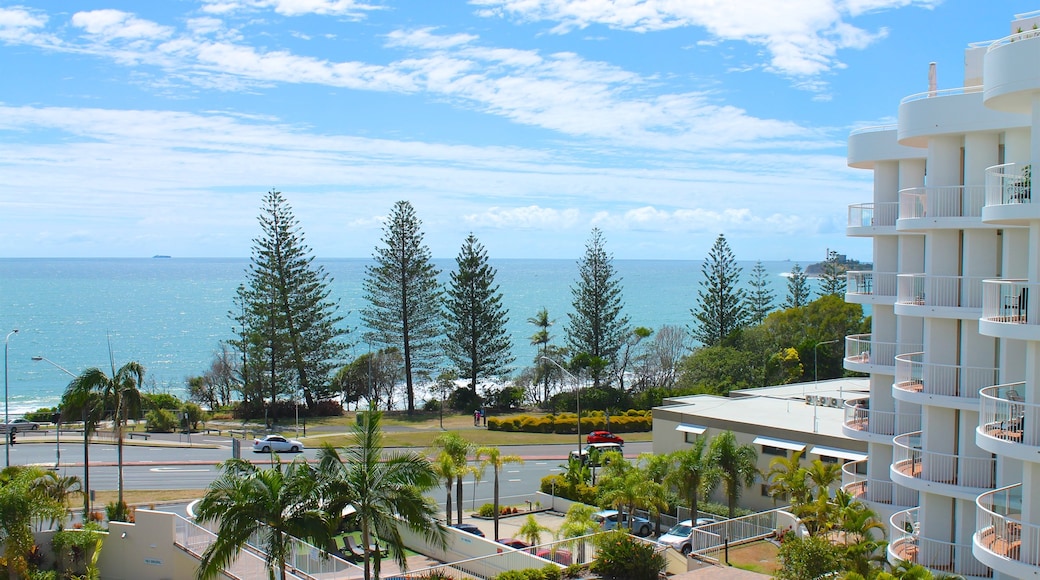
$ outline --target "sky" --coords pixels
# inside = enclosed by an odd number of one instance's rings
[[[895,122],[900,98],[927,90],[928,62],[937,62],[939,89],[963,86],[963,52],[968,43],[1007,37],[1013,15],[1040,8],[1015,0],[292,0],[0,1],[0,257],[247,257],[260,230],[257,220],[266,191],[282,190],[315,257],[368,257],[380,242],[384,220],[396,200],[409,200],[422,220],[425,240],[436,258],[452,258],[472,231],[493,258],[580,258],[593,228],[599,228],[616,259],[703,259],[720,233],[740,260],[822,260],[828,248],[869,261],[870,240],[846,238],[847,206],[872,200],[871,172],[846,167],[846,143],[850,130]]]

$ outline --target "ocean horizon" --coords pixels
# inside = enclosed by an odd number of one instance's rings
[[[116,368],[133,359],[146,367],[146,390],[184,396],[187,378],[206,372],[221,341],[233,338],[233,325],[228,316],[236,288],[245,282],[249,258],[0,258],[0,328],[5,336],[16,327],[20,332],[10,337],[7,351],[8,401],[13,415],[57,404],[70,378],[54,364],[75,375],[92,366],[110,371],[110,349]],[[551,330],[555,344],[562,344],[572,300],[571,288],[578,276],[577,259],[511,259],[488,260],[498,271],[497,281],[509,314],[508,331],[513,342],[514,372],[532,364],[537,350],[529,341],[537,329],[526,321],[545,306],[556,323]],[[692,325],[703,260],[617,260],[613,264],[622,281],[625,310],[633,325],[657,329],[664,325]],[[347,351],[345,363],[370,350],[363,340],[359,311],[365,303],[362,288],[365,266],[372,263],[371,258],[314,258],[330,277],[331,298],[338,301],[353,347]],[[786,275],[796,262],[804,268],[811,262],[763,261],[779,306],[786,294]],[[434,259],[443,285],[455,264],[454,258]],[[746,288],[753,261],[740,261],[742,287]],[[32,357],[42,357],[53,362],[33,361]]]

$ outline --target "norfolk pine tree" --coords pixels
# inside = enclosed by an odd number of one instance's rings
[[[788,295],[782,305],[784,309],[800,307],[807,305],[810,301],[810,290],[807,277],[800,265],[796,263],[792,268],[788,280]]]
[[[488,265],[486,250],[472,233],[466,239],[456,259],[457,270],[450,274],[451,280],[445,303],[445,334],[444,349],[447,356],[459,369],[459,376],[470,380],[470,388],[475,394],[478,378],[508,374],[514,358],[511,353],[512,344],[506,329],[508,311],[502,306],[502,296],[495,282],[496,270]]]
[[[697,309],[690,310],[695,319],[691,335],[705,346],[714,346],[719,344],[732,332],[744,326],[746,322],[745,298],[743,290],[738,287],[741,270],[737,265],[735,257],[729,247],[724,235],[720,234],[709,253],[708,257],[702,265],[702,273],[703,279],[699,282],[702,289],[698,291]]]
[[[398,347],[402,353],[407,395],[407,408],[409,415],[415,411],[414,375],[424,373],[429,375],[434,371],[439,350],[438,338],[441,334],[442,324],[440,305],[441,291],[436,278],[439,272],[433,265],[430,251],[423,241],[422,224],[409,201],[397,201],[384,226],[383,247],[377,247],[373,257],[375,264],[366,267],[366,278],[363,285],[368,306],[361,311],[362,319],[369,330],[365,338],[389,347]]]
[[[837,252],[829,250],[827,255],[827,259],[822,266],[820,293],[821,296],[828,295],[835,295],[841,297],[845,294],[847,282],[845,266],[839,261]]]
[[[757,261],[751,273],[749,284],[750,288],[746,296],[748,314],[749,312],[748,322],[754,325],[761,324],[773,309],[774,293],[769,284],[768,275],[761,261]]]
[[[574,312],[568,314],[569,320],[566,330],[568,345],[575,356],[585,354],[595,359],[603,360],[612,365],[617,363],[616,358],[629,333],[629,318],[623,314],[622,285],[613,268],[612,256],[606,252],[604,236],[599,228],[594,228],[586,245],[586,253],[579,263],[579,280],[572,289]],[[599,387],[602,379],[602,370],[593,366],[593,387]]]
[[[346,332],[336,327],[343,319],[337,315],[338,304],[330,298],[330,279],[321,266],[314,266],[309,247],[305,243],[301,228],[290,207],[280,192],[272,190],[265,196],[258,220],[262,231],[253,241],[251,261],[247,275],[247,284],[238,287],[236,302],[242,310],[229,316],[241,325],[239,347],[254,360],[263,359],[265,370],[270,372],[270,395],[273,402],[281,394],[298,386],[302,392],[308,408],[313,408],[316,399],[328,399],[331,395],[329,388],[331,370],[341,356],[345,346],[340,339]]]

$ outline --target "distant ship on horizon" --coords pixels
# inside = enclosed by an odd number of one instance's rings
[[[169,255],[153,255],[152,259],[169,259],[172,257]]]

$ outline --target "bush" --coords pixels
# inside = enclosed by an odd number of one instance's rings
[[[146,431],[151,432],[173,432],[176,428],[178,424],[177,416],[172,411],[164,409],[155,409],[147,413],[146,418]]]
[[[663,555],[655,552],[653,544],[637,541],[624,530],[616,529],[596,537],[596,543],[598,550],[596,560],[590,565],[590,570],[604,580],[656,580],[664,569],[666,562]]]
[[[577,418],[572,412],[562,414],[551,414],[540,418],[527,415],[521,415],[509,418],[488,418],[488,429],[493,431],[516,432],[570,434],[577,433]],[[652,411],[629,410],[610,417],[609,430],[616,433],[648,432],[652,430]],[[603,411],[592,411],[581,416],[581,433],[607,429],[607,420]]]
[[[574,485],[569,482],[561,475],[554,474],[542,478],[540,485],[540,491],[547,494],[551,494],[555,491],[556,496],[573,501],[593,505],[597,505],[597,497],[598,491],[596,487],[581,483]]]
[[[189,401],[182,406],[179,412],[179,417],[182,417],[180,424],[183,425],[183,418],[186,414],[187,416],[188,427],[193,431],[197,430],[199,423],[204,419],[204,412],[200,406]]]
[[[489,518],[493,517],[494,513],[494,503],[485,503],[478,509],[477,514],[482,517]]]
[[[38,422],[51,422],[55,413],[57,413],[57,408],[50,408],[44,407],[31,412],[24,413],[24,418],[29,421]]]
[[[109,522],[123,522],[134,523],[135,519],[134,508],[129,507],[125,502],[120,502],[112,502],[106,505],[106,517]]]
[[[552,565],[547,565],[540,569],[531,568],[527,569],[507,571],[497,576],[495,580],[560,580],[561,576],[561,570],[558,566]]]

